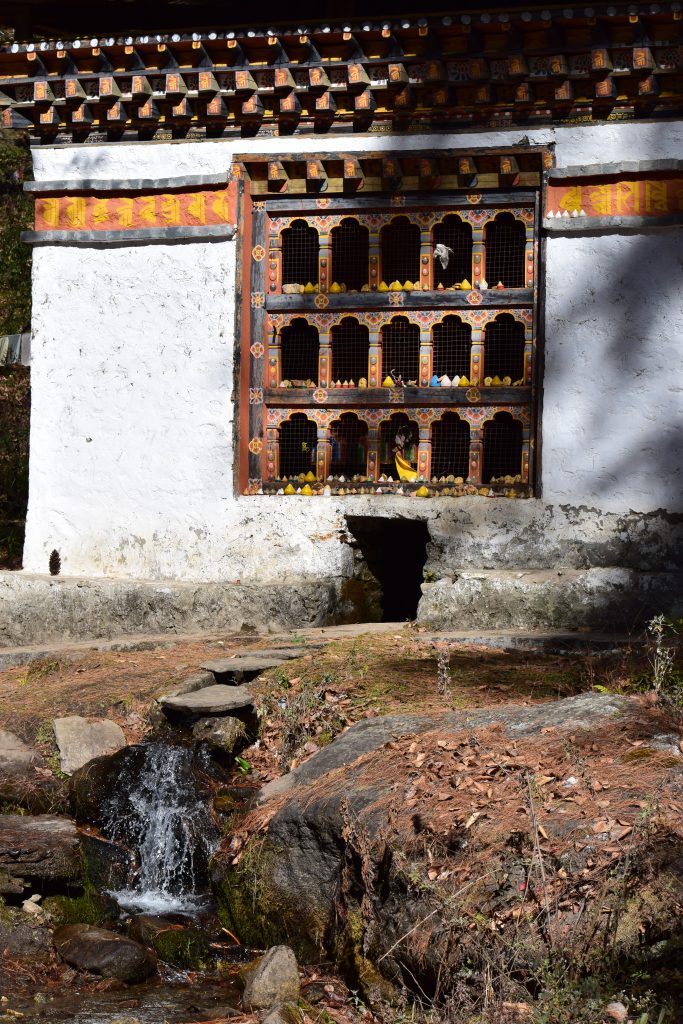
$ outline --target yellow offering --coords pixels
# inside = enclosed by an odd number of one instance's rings
[[[418,473],[416,469],[414,469],[410,463],[397,453],[395,455],[395,462],[397,471],[400,479],[412,482],[417,479]]]

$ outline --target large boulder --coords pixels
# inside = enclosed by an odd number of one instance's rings
[[[213,883],[226,925],[246,943],[287,943],[307,959],[322,954],[346,963],[368,996],[387,993],[386,984],[417,984],[431,992],[439,979],[460,977],[464,969],[476,971],[479,956],[495,955],[491,943],[515,941],[525,956],[548,962],[547,932],[556,946],[570,939],[599,947],[607,919],[599,910],[613,895],[600,887],[614,878],[614,907],[633,897],[642,909],[627,918],[637,925],[628,933],[624,915],[618,950],[625,956],[645,945],[637,923],[647,919],[654,938],[669,938],[676,926],[668,911],[674,891],[682,898],[683,842],[653,829],[629,855],[629,844],[644,806],[676,799],[681,760],[647,743],[662,733],[661,712],[637,698],[592,693],[532,706],[510,705],[438,715],[397,715],[365,720],[351,728],[266,791],[269,798],[250,814],[213,862]],[[640,758],[648,771],[624,767]]]
[[[109,720],[90,721],[80,716],[69,716],[55,719],[53,725],[56,742],[60,753],[60,766],[65,775],[70,775],[93,759],[113,752],[124,747],[126,742],[122,729],[115,723]]]
[[[111,797],[116,788],[125,789],[133,783],[144,769],[145,759],[145,749],[142,744],[124,747],[112,754],[95,758],[74,772],[69,781],[69,798],[72,812],[78,822],[102,826],[106,820]]]
[[[79,834],[74,822],[70,819],[48,815],[1,815],[0,820],[0,894],[21,895],[25,889],[61,889],[66,892],[83,884],[83,867],[80,850]]]
[[[153,953],[131,939],[101,928],[85,924],[72,924],[56,929],[53,938],[55,949],[61,958],[76,969],[100,975],[105,978],[114,978],[130,984],[142,982],[156,971],[156,959]]]
[[[269,949],[253,970],[249,970],[242,1002],[246,1010],[266,1010],[284,1003],[297,1001],[300,994],[300,980],[296,958],[292,949],[285,945],[278,945]]]

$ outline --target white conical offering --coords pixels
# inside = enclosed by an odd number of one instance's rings
[[[569,212],[566,210],[565,209],[562,213],[562,218],[569,218],[570,216]]]
[[[579,216],[585,217],[586,215],[586,213],[584,209],[582,208],[580,211]]]
[[[323,489],[323,496],[328,497],[332,496],[332,490],[329,484],[326,484]]]
[[[552,219],[556,216],[552,210],[548,210],[546,214],[546,219]]]
[[[441,387],[448,387],[452,386],[452,382],[450,378],[446,375],[444,375],[441,379],[440,384],[441,382]]]
[[[571,214],[572,218],[577,218],[579,215],[578,211],[575,209],[574,209]]]

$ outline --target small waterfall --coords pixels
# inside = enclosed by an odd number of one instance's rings
[[[123,770],[106,809],[103,831],[110,839],[122,843],[137,852],[139,865],[132,888],[111,893],[124,908],[156,913],[197,909],[203,901],[201,891],[205,889],[208,860],[217,843],[218,837],[206,805],[198,798],[192,766],[192,752],[186,748],[154,743],[143,747],[143,760],[134,770],[132,765]]]

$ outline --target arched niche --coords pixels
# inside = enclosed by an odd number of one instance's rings
[[[311,226],[302,218],[298,218],[282,231],[281,239],[282,251],[282,285],[299,284],[304,286],[308,283],[318,284],[318,273],[319,239],[317,230]]]
[[[297,476],[302,473],[315,472],[316,466],[317,424],[303,413],[296,413],[281,423],[279,430],[279,466],[280,478]]]
[[[431,475],[438,478],[451,476],[467,478],[469,472],[470,424],[452,412],[445,412],[440,419],[433,421],[431,433]]]
[[[483,428],[483,458],[482,481],[487,484],[494,478],[522,474],[522,450],[523,430],[521,422],[513,417],[510,413],[501,411],[495,414],[493,418],[485,422]]]

